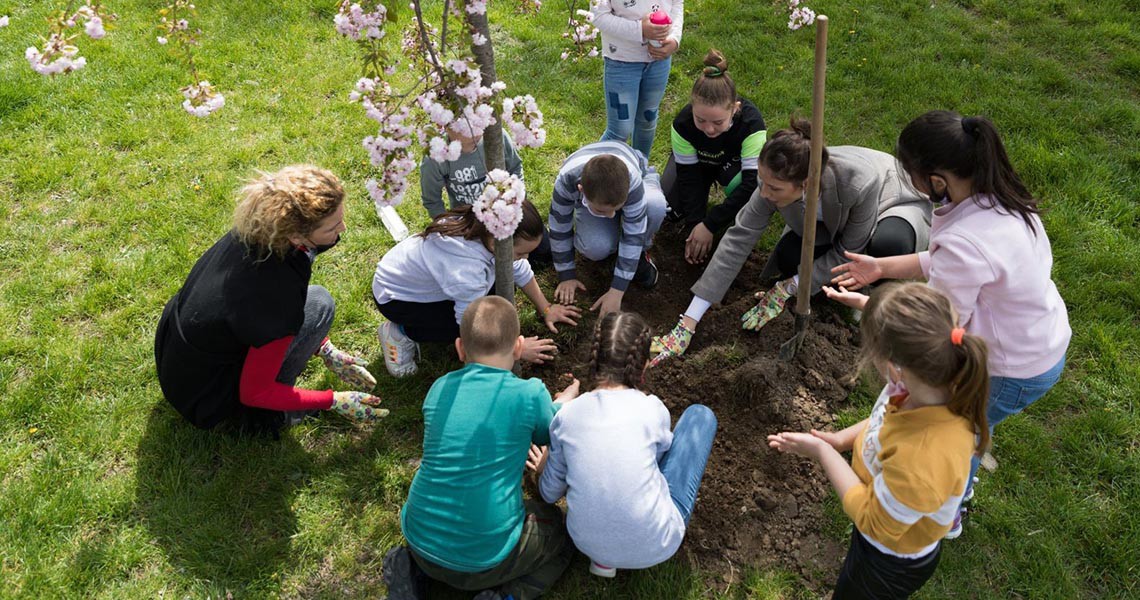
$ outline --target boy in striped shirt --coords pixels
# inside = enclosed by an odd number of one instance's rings
[[[645,251],[664,218],[666,204],[659,177],[648,165],[645,156],[621,142],[608,141],[589,144],[569,156],[564,162],[555,182],[549,217],[551,249],[560,282],[554,294],[555,302],[573,304],[577,292],[586,292],[586,287],[576,277],[574,250],[589,260],[601,261],[616,253],[617,258],[610,288],[591,305],[591,310],[599,310],[600,316],[621,309],[621,301],[630,283],[634,282],[646,289],[651,289],[657,282],[657,269]]]

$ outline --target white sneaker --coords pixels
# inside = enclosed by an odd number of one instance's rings
[[[405,377],[413,374],[417,371],[416,356],[419,350],[418,345],[400,331],[398,326],[388,321],[383,321],[378,328],[378,338],[381,344],[386,368],[393,377]]]
[[[607,567],[592,560],[588,571],[594,575],[606,578],[615,578],[617,571],[617,569],[613,567]]]

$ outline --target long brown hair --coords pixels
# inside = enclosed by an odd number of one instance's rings
[[[593,387],[605,384],[618,384],[635,389],[641,384],[641,380],[650,352],[651,330],[643,318],[635,312],[610,312],[597,321],[590,355],[589,372]]]
[[[1035,234],[1037,229],[1031,216],[1040,214],[1038,202],[1027,189],[1012,166],[995,125],[985,116],[964,117],[953,111],[936,110],[928,112],[914,119],[903,129],[896,146],[896,154],[906,172],[916,178],[929,181],[930,176],[938,170],[948,171],[958,177],[971,180],[974,194],[989,196],[992,200],[986,208],[1000,208],[1010,214],[1019,215]]]
[[[728,66],[726,58],[720,51],[710,48],[703,61],[704,67],[694,83],[691,93],[691,102],[711,106],[733,108],[738,99],[734,81],[728,73]]]
[[[436,216],[419,236],[426,237],[432,233],[450,237],[462,237],[469,240],[478,240],[488,243],[493,240],[493,236],[476,216],[470,205],[462,205]],[[532,203],[525,199],[522,203],[522,210],[523,216],[513,235],[514,240],[521,239],[531,241],[541,239],[544,230],[542,218]]]
[[[861,322],[862,344],[861,366],[868,367],[876,361],[888,361],[930,385],[948,389],[950,398],[946,406],[951,412],[970,421],[979,437],[978,452],[988,447],[990,439],[986,411],[989,389],[987,362],[988,351],[984,339],[973,335],[963,335],[960,344],[953,341],[952,334],[957,325],[954,311],[949,299],[942,293],[924,284],[912,282],[882,286],[873,293],[864,310]]]

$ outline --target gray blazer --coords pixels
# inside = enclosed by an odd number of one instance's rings
[[[833,247],[822,255],[815,257],[810,292],[815,295],[831,278],[830,269],[846,261],[843,251],[862,252],[869,242],[879,221],[892,216],[905,219],[916,232],[916,252],[928,247],[932,204],[901,179],[895,158],[885,152],[854,146],[828,146],[829,160],[821,176],[820,195],[823,228],[817,228],[817,246],[829,239]],[[691,289],[695,295],[714,303],[720,302],[768,225],[773,214],[778,211],[786,224],[784,231],[794,231],[802,237],[805,205],[800,201],[780,209],[761,197],[762,185],[751,196],[721,240],[707,268]],[[779,275],[775,261],[771,256],[761,275],[761,281]]]

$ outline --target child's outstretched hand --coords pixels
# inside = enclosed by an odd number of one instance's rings
[[[568,305],[574,303],[577,291],[586,292],[587,290],[586,286],[576,279],[571,279],[559,283],[554,293],[554,298],[555,302]]]
[[[580,381],[571,374],[567,374],[572,380],[569,385],[557,394],[554,401],[563,403],[568,402],[576,398],[580,395]]]
[[[543,469],[548,455],[548,446],[539,446],[532,444],[528,452],[528,457],[526,463],[526,468],[535,474],[536,477],[541,475]]]
[[[540,339],[536,336],[524,337],[521,360],[526,362],[540,365],[545,363],[545,361],[552,360],[557,351],[557,347],[551,339]]]
[[[822,286],[822,290],[826,295],[830,299],[857,310],[863,310],[869,298],[867,295],[852,291],[843,286],[838,286],[838,290],[828,286]]]
[[[812,436],[819,438],[832,447],[841,452],[850,449],[842,447],[844,445],[838,433],[829,431],[821,431],[813,429],[810,432]]]
[[[564,323],[573,326],[577,325],[576,319],[580,318],[582,312],[576,306],[559,304],[552,304],[543,316],[544,321],[549,330],[553,333],[558,333],[555,323]]]
[[[794,432],[782,432],[777,434],[769,435],[767,439],[770,447],[776,450],[818,460],[821,450],[829,444],[822,439],[810,433]]]
[[[843,255],[851,261],[830,269],[833,276],[832,283],[846,288],[853,291],[875,282],[882,277],[882,270],[878,264],[876,258],[866,255],[845,251]]]

